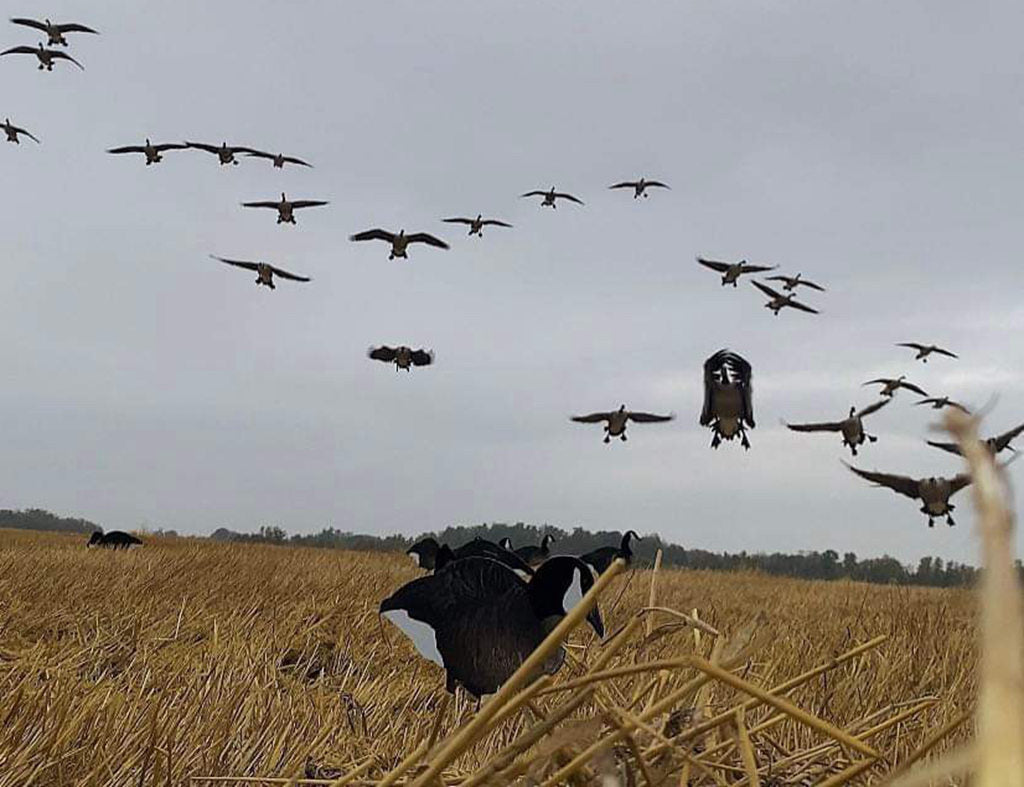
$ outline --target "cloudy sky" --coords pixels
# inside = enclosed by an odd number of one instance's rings
[[[838,435],[791,434],[779,420],[832,420],[875,399],[865,379],[903,373],[928,390],[980,406],[999,396],[985,427],[1000,432],[1024,420],[1024,263],[1020,258],[1024,104],[1019,49],[1024,7],[1009,1],[966,4],[949,0],[618,2],[177,2],[51,0],[46,13],[94,25],[103,35],[73,37],[71,51],[85,66],[40,73],[30,56],[0,59],[1,111],[43,141],[1,146],[5,246],[0,304],[0,507],[39,506],[121,528],[168,527],[192,534],[273,523],[299,533],[334,527],[373,533],[412,533],[456,523],[515,521],[654,532],[688,546],[717,550],[824,550],[976,560],[969,496],[959,496],[959,526],[928,528],[915,503],[851,476]],[[703,359],[726,346],[753,363],[757,427],[747,454],[735,442],[713,452],[698,420]],[[920,475],[956,473],[960,460],[923,445],[933,414],[905,392],[868,423],[882,440],[860,453],[861,467]],[[824,313],[771,315],[748,281],[734,291],[693,261],[697,254],[775,264],[822,282],[829,291],[804,296]],[[276,171],[264,160],[225,168],[201,151],[170,152],[159,167],[103,151],[145,139],[228,142],[304,156],[316,168]],[[672,424],[631,426],[629,443],[602,445],[600,427],[571,424],[567,416],[620,405],[679,414]],[[348,243],[348,234],[373,226],[440,233],[453,249],[412,248],[409,261],[388,262],[386,245]],[[365,358],[378,342],[433,347],[437,365],[405,374]],[[207,254],[271,261],[314,279],[258,289],[251,274],[214,263]],[[329,199],[331,206],[299,213],[297,227],[275,225],[273,212],[241,209],[239,201],[274,198],[283,190],[293,197]],[[474,239],[439,218],[483,212],[515,224]],[[551,211],[517,194],[554,185],[586,201]],[[606,186],[642,174],[672,185],[642,201]],[[937,342],[962,355],[916,365],[898,341]],[[38,42],[34,30],[0,27],[4,46]]]

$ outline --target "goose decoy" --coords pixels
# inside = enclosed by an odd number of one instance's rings
[[[302,282],[310,282],[310,278],[300,276],[264,262],[236,260],[224,258],[214,255],[209,255],[214,259],[229,265],[257,272],[256,284],[265,286],[275,290],[274,276],[290,280]]]
[[[615,189],[630,188],[634,189],[634,199],[642,197],[646,198],[649,196],[646,192],[647,188],[653,187],[657,187],[669,189],[670,187],[665,183],[655,180],[647,180],[641,177],[639,180],[622,182],[609,186],[609,189]]]
[[[731,441],[738,435],[744,448],[749,450],[750,444],[746,434],[746,427],[755,428],[752,403],[752,366],[738,354],[723,349],[710,356],[704,363],[704,404],[699,421],[700,425],[711,428],[713,435],[711,447],[717,449],[723,439]]]
[[[536,568],[550,557],[550,544],[556,540],[551,534],[545,534],[542,538],[540,546],[530,545],[526,545],[515,550],[515,554],[525,562],[532,568]]]
[[[632,421],[640,423],[663,422],[670,421],[675,418],[675,414],[659,415],[642,412],[628,411],[625,405],[621,405],[618,411],[604,412],[597,412],[582,416],[572,416],[571,420],[578,423],[597,423],[605,420],[604,432],[605,431],[604,443],[609,443],[612,437],[618,436],[623,441],[627,440],[626,432],[627,422]]]
[[[468,225],[470,228],[468,234],[470,236],[475,235],[482,237],[481,229],[485,226],[490,225],[510,228],[514,225],[495,219],[483,219],[481,213],[474,219],[462,217],[446,218],[441,221],[448,223],[458,223]]]
[[[0,126],[6,136],[6,140],[11,143],[20,144],[19,135],[24,135],[38,143],[41,141],[31,133],[25,129],[11,124],[9,118],[5,118],[4,122]]]
[[[935,345],[928,345],[912,342],[905,342],[903,343],[897,343],[896,346],[908,348],[916,350],[915,360],[920,360],[927,364],[928,356],[934,353],[957,359],[957,355],[947,350]]]
[[[857,456],[857,447],[865,443],[864,441],[877,442],[877,436],[867,434],[864,429],[863,418],[879,410],[889,403],[889,399],[883,399],[859,411],[852,407],[847,418],[841,421],[832,422],[797,424],[784,423],[791,430],[801,432],[817,432],[821,431],[840,432],[843,437],[843,445],[848,446],[853,456]]]
[[[623,558],[628,566],[632,563],[633,553],[630,543],[631,540],[643,540],[633,531],[629,530],[623,536],[619,547],[611,546],[606,546],[598,548],[580,556],[581,560],[592,568],[597,577],[606,570],[616,558]]]
[[[565,199],[578,204],[585,205],[581,200],[570,194],[556,191],[554,186],[549,191],[535,190],[524,193],[519,196],[522,198],[536,196],[544,197],[540,206],[551,206],[554,210],[557,206],[556,203],[557,199]]]
[[[766,280],[783,282],[783,290],[788,291],[794,291],[800,286],[804,286],[818,291],[825,292],[825,288],[811,281],[802,278],[802,274],[798,273],[796,276],[792,277],[784,275],[777,275],[766,277]]]
[[[217,156],[220,165],[228,165],[226,164],[239,165],[235,155],[242,153],[246,154],[254,152],[251,148],[240,146],[230,146],[225,142],[220,146],[212,145],[204,143],[190,142],[186,141],[186,147],[193,149],[201,150]]]
[[[819,314],[819,311],[796,300],[794,294],[785,295],[762,283],[757,281],[751,283],[771,299],[764,306],[771,310],[776,317],[781,309],[789,307],[810,313]]]
[[[433,574],[408,582],[380,604],[379,613],[398,627],[410,639],[420,654],[445,669],[447,691],[454,693],[458,684],[477,698],[496,692],[594,584],[593,576],[587,565],[575,557],[557,556],[544,563],[527,583],[502,563],[486,558],[472,557],[451,562]],[[557,672],[566,657],[561,647],[530,679]],[[604,635],[604,626],[596,604],[586,618],[600,637]]]
[[[454,549],[442,544],[432,537],[426,537],[412,545],[406,552],[413,560],[416,565],[429,571],[438,570],[452,561],[472,557],[496,560],[516,572],[525,579],[534,573],[532,568],[511,550],[481,538],[477,538],[461,546]]]
[[[739,277],[745,274],[764,272],[776,269],[779,266],[763,266],[748,264],[745,259],[737,263],[730,263],[708,259],[698,256],[696,259],[699,264],[710,269],[723,274],[721,282],[722,286],[731,284],[736,288]]]
[[[386,346],[371,347],[366,355],[371,359],[395,364],[396,370],[405,369],[408,373],[412,366],[426,366],[432,364],[434,359],[434,354],[432,350],[417,349],[415,350],[407,346],[390,347]]]
[[[120,531],[112,531],[108,533],[104,533],[101,531],[94,531],[89,540],[87,546],[114,549],[128,549],[134,546],[142,545],[142,541],[133,535]]]
[[[428,233],[414,233],[406,236],[404,228],[397,234],[378,228],[368,230],[349,236],[350,241],[384,240],[391,244],[389,260],[397,258],[408,258],[406,251],[409,244],[416,243],[424,243],[442,249],[449,249],[449,245],[445,242]]]
[[[957,409],[966,414],[970,415],[970,410],[964,405],[958,402],[952,400],[947,396],[941,397],[931,397],[923,399],[915,403],[915,405],[930,405],[932,409],[940,410],[946,407],[950,407]]]
[[[934,527],[934,518],[945,516],[948,526],[956,525],[950,513],[956,508],[949,502],[951,497],[972,482],[971,475],[964,473],[959,474],[953,478],[935,477],[916,479],[912,477],[862,470],[844,463],[853,473],[879,486],[887,487],[898,493],[922,502],[921,512],[928,517],[928,527]]]
[[[163,161],[162,153],[169,150],[180,150],[189,148],[186,144],[180,143],[168,143],[152,144],[147,137],[144,145],[133,145],[120,147],[109,149],[105,152],[112,154],[141,153],[145,155],[145,163],[147,166]]]
[[[929,397],[928,393],[919,387],[906,381],[905,374],[897,378],[880,378],[867,381],[863,385],[879,384],[883,386],[880,392],[882,396],[892,398],[899,389],[903,388],[914,392],[924,397]]]
[[[282,192],[280,201],[257,201],[240,203],[243,207],[252,208],[268,208],[277,210],[278,214],[276,224],[284,223],[295,224],[294,210],[311,207],[324,206],[330,203],[326,201],[316,200],[288,200],[284,192]]]
[[[512,540],[508,537],[503,537],[498,543],[499,546],[508,551],[513,551]]]
[[[1020,425],[1001,434],[984,440],[983,443],[990,453],[994,456],[1007,449],[1017,452],[1010,443],[1024,431],[1024,424]],[[928,439],[927,444],[953,454],[962,455],[961,449],[957,443],[932,441]]]
[[[0,52],[0,56],[11,54],[28,54],[35,55],[39,62],[38,70],[52,71],[55,60],[66,60],[73,63],[84,71],[84,66],[68,54],[56,50],[46,49],[41,42],[36,49],[30,46],[19,46]]]
[[[61,45],[67,47],[68,43],[64,34],[74,32],[98,34],[95,29],[76,23],[52,23],[48,18],[41,22],[30,18],[11,18],[10,21],[15,24],[30,27],[46,33],[48,37],[48,45],[52,46]]]
[[[280,153],[276,154],[257,150],[249,150],[244,155],[270,160],[275,168],[283,169],[286,163],[294,164],[312,168],[312,165],[305,161],[296,157],[284,155]]]

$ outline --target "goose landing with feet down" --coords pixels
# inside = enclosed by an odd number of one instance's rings
[[[852,407],[847,418],[841,421],[831,422],[796,424],[784,423],[791,430],[801,432],[815,432],[824,431],[841,433],[843,437],[843,445],[849,447],[853,456],[857,456],[857,448],[866,441],[877,442],[878,438],[865,432],[862,418],[876,412],[889,403],[888,399],[883,399],[859,411]]]
[[[897,378],[878,378],[863,383],[864,386],[876,384],[883,385],[880,394],[885,397],[892,398],[899,389],[904,389],[909,390],[922,396],[927,397],[928,393],[919,387],[906,381],[905,374]]]
[[[636,181],[627,181],[614,184],[608,187],[611,189],[617,189],[632,188],[634,191],[634,199],[642,197],[646,199],[649,197],[646,189],[655,187],[669,189],[670,187],[665,183],[655,180],[648,180],[641,178]]]
[[[23,135],[40,144],[40,140],[31,133],[25,129],[11,124],[9,118],[5,118],[4,122],[0,124],[0,128],[5,134],[7,141],[11,143],[20,144],[19,135]]]
[[[628,411],[623,403],[617,411],[592,413],[587,415],[570,417],[572,421],[578,423],[593,423],[606,422],[604,428],[605,433],[604,444],[610,443],[612,437],[619,437],[624,443],[627,439],[626,428],[629,421],[641,423],[653,423],[670,421],[675,418],[675,414],[659,415],[636,411]]]
[[[240,203],[243,207],[252,208],[266,208],[278,210],[277,224],[286,223],[296,225],[294,210],[327,205],[328,201],[316,200],[288,200],[286,194],[282,191],[280,201],[257,201]]]
[[[717,449],[723,439],[731,441],[738,435],[744,448],[749,450],[750,444],[746,434],[746,427],[755,428],[752,401],[752,369],[747,361],[735,353],[723,349],[708,358],[704,365],[704,403],[699,421],[700,425],[711,428],[713,433],[711,447]]]
[[[581,205],[585,204],[581,200],[568,193],[556,191],[553,186],[549,191],[535,190],[524,193],[519,196],[522,198],[536,196],[544,197],[540,206],[551,206],[554,210],[557,206],[556,203],[558,199],[564,199]]]
[[[764,304],[766,308],[770,309],[776,317],[782,308],[792,308],[806,312],[815,314],[819,314],[819,311],[796,300],[793,293],[787,295],[779,292],[761,282],[753,281],[752,284],[768,297],[769,301]]]
[[[449,223],[458,223],[470,226],[468,233],[469,236],[476,235],[482,238],[482,228],[485,226],[497,226],[510,228],[514,225],[495,219],[486,219],[482,218],[482,214],[478,214],[475,219],[463,217],[444,218],[442,222]]]
[[[947,524],[951,526],[956,525],[950,513],[956,508],[949,501],[952,496],[971,483],[971,477],[967,474],[959,474],[953,478],[934,477],[917,479],[905,476],[862,470],[844,463],[853,473],[879,486],[884,486],[898,493],[922,502],[921,512],[928,518],[928,527],[934,527],[934,518],[945,516]]]
[[[310,278],[297,275],[264,262],[237,260],[223,258],[213,255],[209,255],[213,259],[232,266],[257,272],[256,284],[266,286],[271,289],[275,289],[274,276],[300,282],[310,282]]]
[[[723,274],[721,282],[722,286],[731,285],[737,288],[740,276],[747,274],[763,272],[774,270],[778,266],[764,266],[748,264],[746,260],[734,263],[712,260],[697,256],[696,260],[701,265],[712,270]]]
[[[40,43],[37,48],[26,46],[22,46],[14,47],[3,52],[0,52],[0,56],[11,54],[30,54],[36,56],[39,62],[38,70],[52,71],[54,62],[58,60],[65,60],[75,64],[79,68],[84,71],[84,66],[68,54],[57,50],[47,49]]]
[[[48,19],[41,21],[29,18],[11,18],[10,21],[14,24],[30,27],[45,33],[48,38],[47,45],[68,47],[68,42],[65,36],[66,33],[77,32],[93,34],[99,34],[96,30],[78,23],[53,23]]]
[[[897,346],[916,350],[915,360],[920,360],[924,363],[927,363],[929,355],[934,354],[943,355],[957,360],[958,356],[952,352],[935,345],[928,345],[912,342],[905,342],[895,345]]]
[[[175,150],[188,149],[187,145],[180,143],[164,143],[153,145],[148,137],[143,145],[136,145],[126,146],[109,149],[105,152],[112,154],[141,153],[145,155],[145,163],[147,166],[161,162],[163,159],[162,153],[169,150]]]
[[[443,249],[449,249],[449,245],[442,240],[428,233],[413,233],[406,236],[404,228],[397,234],[377,228],[350,235],[349,240],[356,242],[374,240],[382,240],[388,242],[391,246],[389,261],[398,258],[407,258],[407,247],[414,243],[422,243]]]

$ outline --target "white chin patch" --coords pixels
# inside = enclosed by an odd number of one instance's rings
[[[443,660],[437,647],[434,629],[426,623],[412,619],[405,610],[390,610],[383,613],[385,617],[400,629],[412,642],[422,656],[440,666],[444,666]]]
[[[421,563],[420,556],[417,552],[411,552],[413,553],[408,553],[413,562],[415,566],[420,567]]]
[[[513,569],[513,572],[522,579],[527,582],[530,582],[531,576],[527,571],[520,569]]]
[[[577,567],[573,572],[572,579],[563,599],[563,607],[567,613],[579,603],[583,599],[582,582],[582,573]]]

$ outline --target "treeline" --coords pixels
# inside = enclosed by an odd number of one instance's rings
[[[96,530],[102,530],[99,526],[85,519],[61,517],[42,509],[30,509],[20,510],[0,509],[0,528],[72,532],[90,534]]]

